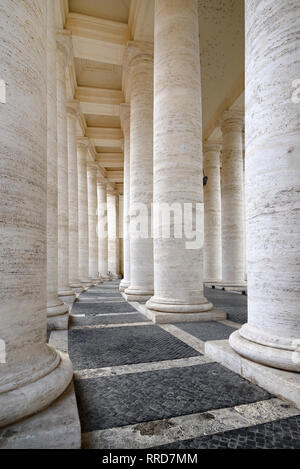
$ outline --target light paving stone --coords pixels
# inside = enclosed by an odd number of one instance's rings
[[[162,420],[153,421],[127,426],[89,432],[82,435],[82,447],[85,449],[145,449],[164,444],[174,443],[183,440],[226,431],[289,417],[299,415],[299,411],[292,407],[288,406],[282,401],[278,399],[270,399],[270,400],[229,408],[213,410],[203,413],[193,414]]]
[[[74,377],[76,380],[85,379],[98,378],[106,376],[111,376],[136,373],[141,373],[149,371],[160,370],[164,370],[172,368],[179,368],[207,363],[211,363],[210,359],[204,356],[198,356],[196,357],[192,357],[174,360],[166,360],[158,362],[145,363],[129,365],[109,367],[104,368],[81,370],[76,370],[74,373]]]

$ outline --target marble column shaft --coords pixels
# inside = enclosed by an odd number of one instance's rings
[[[119,277],[119,226],[118,222],[119,216],[119,202],[118,204],[119,194],[107,192],[107,212],[108,234],[108,270],[112,273],[113,277]]]
[[[207,184],[204,188],[204,278],[205,282],[217,282],[221,280],[222,276],[222,248],[221,225],[221,192],[220,169],[220,159],[221,145],[211,142],[207,142],[204,146],[204,168],[205,174],[208,178]]]
[[[131,105],[130,128],[130,286],[125,291],[128,299],[133,301],[141,297],[150,297],[153,293],[153,242],[151,230],[152,221],[151,216],[151,205],[153,201],[153,44],[135,41],[128,44],[128,59]],[[138,225],[142,227],[143,233],[139,233],[135,221],[142,216],[143,220]]]
[[[77,138],[78,162],[78,215],[79,237],[79,279],[82,285],[87,287],[92,285],[91,279],[89,277],[89,239],[88,216],[88,200],[87,177],[87,158],[89,147],[89,140],[86,138]]]
[[[98,180],[97,185],[98,216],[98,262],[99,268],[98,266],[99,273],[103,279],[107,279],[108,267],[108,243],[107,208],[107,184],[101,180]]]
[[[97,227],[98,223],[97,202],[97,164],[93,163],[88,163],[87,169],[88,197],[88,217],[89,239],[89,276],[93,281],[100,282],[98,271],[98,242]]]
[[[2,0],[0,6],[0,53],[1,75],[6,87],[6,101],[0,104],[0,197],[2,202],[0,206],[1,233],[0,246],[0,363],[1,368],[0,383],[0,428],[35,413],[48,406],[62,394],[72,379],[72,367],[69,359],[46,344],[47,306],[47,260],[47,126],[47,5],[51,14],[51,3],[43,0],[20,1]]]
[[[79,103],[76,101],[72,101],[67,103],[67,117],[68,139],[68,179],[69,201],[69,276],[70,286],[78,293],[82,292],[83,288],[79,280],[79,265],[78,263],[79,249],[78,238],[79,240],[78,227],[78,174],[77,151],[77,146],[76,125],[79,113]]]
[[[178,203],[183,212],[185,203],[190,204],[195,212],[198,206],[202,215],[201,225],[198,229],[199,245],[192,249],[187,248],[188,239],[183,230],[181,238],[156,236],[154,240],[154,280],[155,294],[147,304],[148,309],[164,312],[183,313],[194,313],[210,310],[212,306],[203,295],[203,240],[204,236],[203,217],[202,121],[201,110],[201,88],[200,65],[198,7],[196,0],[156,0],[155,4],[154,75],[154,203],[162,208],[162,203],[169,207]],[[157,229],[162,228],[165,221],[162,216],[156,223]],[[183,229],[183,216],[176,224]]]
[[[75,299],[75,292],[70,288],[69,279],[69,205],[68,182],[68,149],[67,126],[67,115],[66,106],[67,102],[66,93],[66,67],[70,60],[71,48],[71,38],[64,30],[57,34],[57,132],[58,154],[58,290],[59,296],[73,300]]]
[[[61,327],[61,323],[64,317],[68,315],[69,310],[69,306],[61,301],[58,297],[58,199],[58,162],[57,139],[57,93],[56,70],[56,31],[54,3],[47,0],[47,307],[48,327],[51,329]]]
[[[300,77],[300,62],[299,58],[300,42],[299,31],[300,13],[298,1],[276,2],[269,0],[254,0],[246,2],[246,119],[245,123],[246,145],[246,201],[247,235],[248,291],[248,323],[230,337],[230,343],[235,350],[248,359],[273,367],[298,372],[300,371],[300,311],[299,307],[300,291],[300,228],[299,205],[300,170],[299,158],[300,154],[300,143],[299,134],[300,112],[299,102],[293,99],[293,81]]]
[[[242,132],[244,125],[244,113],[237,111],[226,111],[222,117],[221,126],[223,137],[222,160],[222,187],[221,191],[222,211],[222,284],[227,285],[244,285],[245,267],[245,260],[244,251],[245,247],[244,238],[244,193],[243,170],[243,149]]]
[[[121,121],[124,137],[124,185],[123,208],[123,256],[124,262],[123,266],[124,270],[124,277],[120,285],[120,291],[123,291],[130,286],[130,214],[130,144],[130,105],[125,103],[120,105],[120,113]]]

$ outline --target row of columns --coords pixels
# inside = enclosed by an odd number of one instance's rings
[[[146,304],[149,310],[170,313],[199,313],[209,311],[212,307],[203,294],[203,281],[221,281],[223,285],[240,286],[245,284],[245,259],[248,265],[248,323],[230,337],[230,343],[237,352],[252,360],[276,367],[300,372],[298,347],[300,334],[299,307],[299,219],[296,215],[300,170],[296,160],[299,153],[299,140],[296,129],[299,122],[299,109],[291,100],[290,79],[300,75],[295,43],[288,42],[286,24],[290,25],[289,37],[297,38],[296,23],[293,18],[297,10],[296,0],[284,7],[269,0],[247,2],[246,14],[247,43],[246,52],[246,199],[247,243],[245,237],[245,215],[243,145],[244,116],[236,111],[226,111],[221,121],[222,146],[208,141],[204,148],[204,163],[209,182],[205,190],[205,222],[197,229],[205,240],[205,248],[186,249],[187,238],[176,239],[175,235],[165,239],[161,236],[144,239],[135,236],[135,226],[140,203],[147,207],[150,203],[167,205],[190,203],[203,207],[201,103],[198,17],[196,0],[155,0],[154,72],[152,68],[151,44],[136,42],[128,44],[128,65],[130,88],[130,140],[125,158],[125,197],[129,202],[124,214],[124,227],[130,214],[130,237],[124,244],[125,276],[120,288],[129,300],[151,297]],[[145,226],[151,226],[153,222],[147,210],[144,218]],[[261,32],[269,37],[261,51]],[[164,219],[154,219],[158,229],[164,227]],[[129,134],[123,117],[122,122],[125,139]],[[273,49],[267,45],[274,40],[280,46]],[[271,71],[266,73],[265,58]],[[261,99],[254,99],[258,89]],[[152,81],[154,77],[154,92],[152,96]],[[173,230],[183,227],[172,225]],[[273,28],[274,18],[278,27]],[[222,148],[222,171],[220,158]]]

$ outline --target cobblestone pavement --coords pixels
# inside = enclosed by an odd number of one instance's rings
[[[232,323],[209,321],[194,323],[181,323],[167,327],[153,324],[130,304],[124,301],[118,290],[119,282],[114,280],[94,287],[82,294],[72,308],[69,334],[69,351],[75,370],[75,387],[82,427],[84,448],[153,448],[176,449],[229,448],[300,448],[300,411],[276,399],[263,389],[249,382],[201,354],[204,341],[226,339],[235,330]],[[214,302],[215,306],[226,311],[231,321],[242,323],[246,320],[247,296],[216,290],[206,289],[207,297]],[[257,408],[255,421],[247,416],[253,415],[253,406]],[[238,412],[239,406],[249,411]],[[113,296],[116,301],[111,302]]]

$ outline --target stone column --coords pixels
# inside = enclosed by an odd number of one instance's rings
[[[153,294],[153,241],[151,231],[151,205],[153,201],[153,44],[141,42],[129,42],[128,47],[128,60],[131,101],[130,146],[130,218],[130,286],[125,291],[127,300],[132,301],[149,297]],[[140,227],[142,232],[138,232]]]
[[[130,210],[130,104],[120,104],[120,110],[121,124],[124,136],[124,185],[123,208],[123,259],[124,277],[120,284],[120,291],[122,292],[130,286],[130,236],[129,238],[130,230],[130,220],[129,216]]]
[[[118,212],[119,208],[118,199],[118,194],[109,192],[107,194],[107,213],[108,235],[108,269],[112,274],[113,278],[119,278],[119,237]]]
[[[205,174],[208,178],[207,184],[204,188],[204,278],[205,282],[217,282],[221,280],[222,276],[222,249],[221,226],[221,193],[220,170],[220,157],[221,145],[211,142],[207,142],[204,146],[204,166]]]
[[[15,2],[3,0],[0,6],[0,49],[1,79],[5,82],[6,98],[0,105],[0,214],[1,226],[0,249],[0,364],[1,368],[0,385],[0,428],[38,412],[48,406],[62,394],[72,379],[72,368],[69,358],[46,344],[47,311],[47,260],[47,102],[47,24],[46,13],[48,4],[49,12],[53,14],[50,1],[32,0],[28,2]]]
[[[223,137],[222,160],[222,268],[222,285],[227,286],[239,287],[245,285],[244,276],[244,210],[243,206],[244,202],[243,163],[243,153],[242,132],[244,125],[244,116],[242,112],[236,111],[226,111],[222,117],[221,126]]]
[[[88,197],[88,218],[89,240],[89,276],[93,282],[100,283],[101,279],[98,273],[98,243],[97,226],[98,222],[97,203],[97,164],[93,163],[88,163],[87,169]]]
[[[89,142],[88,138],[77,138],[78,162],[78,215],[79,237],[79,279],[82,285],[86,287],[92,286],[92,282],[89,276],[89,240],[88,217],[88,201],[87,178],[87,157],[89,146]]]
[[[177,216],[171,226],[177,230],[177,238],[172,234],[167,238],[156,233],[154,243],[154,264],[155,294],[147,304],[148,308],[156,311],[174,313],[198,313],[212,309],[212,304],[203,296],[203,240],[204,236],[203,217],[203,188],[201,92],[198,11],[197,0],[156,0],[155,12],[154,119],[154,203],[160,208],[166,210],[177,207]],[[197,242],[188,244],[190,240],[183,231],[183,219],[184,204],[189,204],[188,207],[198,214]],[[155,221],[156,229],[161,229],[170,224],[163,215]]]
[[[107,183],[99,178],[97,184],[98,217],[98,262],[99,268],[98,266],[99,273],[103,279],[108,279],[107,272],[108,274],[108,253],[107,212]]]
[[[78,253],[79,249],[78,240],[78,173],[77,160],[77,147],[76,124],[79,113],[79,101],[73,101],[67,103],[67,118],[68,140],[68,180],[69,202],[69,276],[70,286],[74,289],[76,293],[80,293],[84,290],[79,280],[79,276]]]
[[[248,286],[248,323],[230,337],[230,344],[239,353],[249,359],[272,367],[299,372],[300,368],[299,340],[300,330],[299,288],[300,284],[300,228],[299,205],[300,167],[299,163],[300,145],[299,133],[300,109],[298,99],[293,100],[292,82],[300,77],[299,50],[300,46],[299,31],[300,14],[298,1],[280,2],[252,0],[246,3],[246,191]],[[262,35],[266,40],[261,41]]]
[[[66,85],[66,67],[69,62],[71,53],[71,37],[64,31],[57,33],[57,134],[58,156],[58,294],[68,302],[73,302],[75,298],[75,292],[70,288],[69,279],[69,210],[68,179],[68,142],[67,138]]]
[[[56,66],[56,30],[54,6],[53,2],[47,1],[47,101],[47,316],[48,318],[47,325],[49,329],[54,329],[67,328],[68,322],[68,318],[69,306],[60,300],[57,293],[58,287],[58,218],[57,199],[58,183],[57,168],[58,164],[57,139],[57,121]]]

